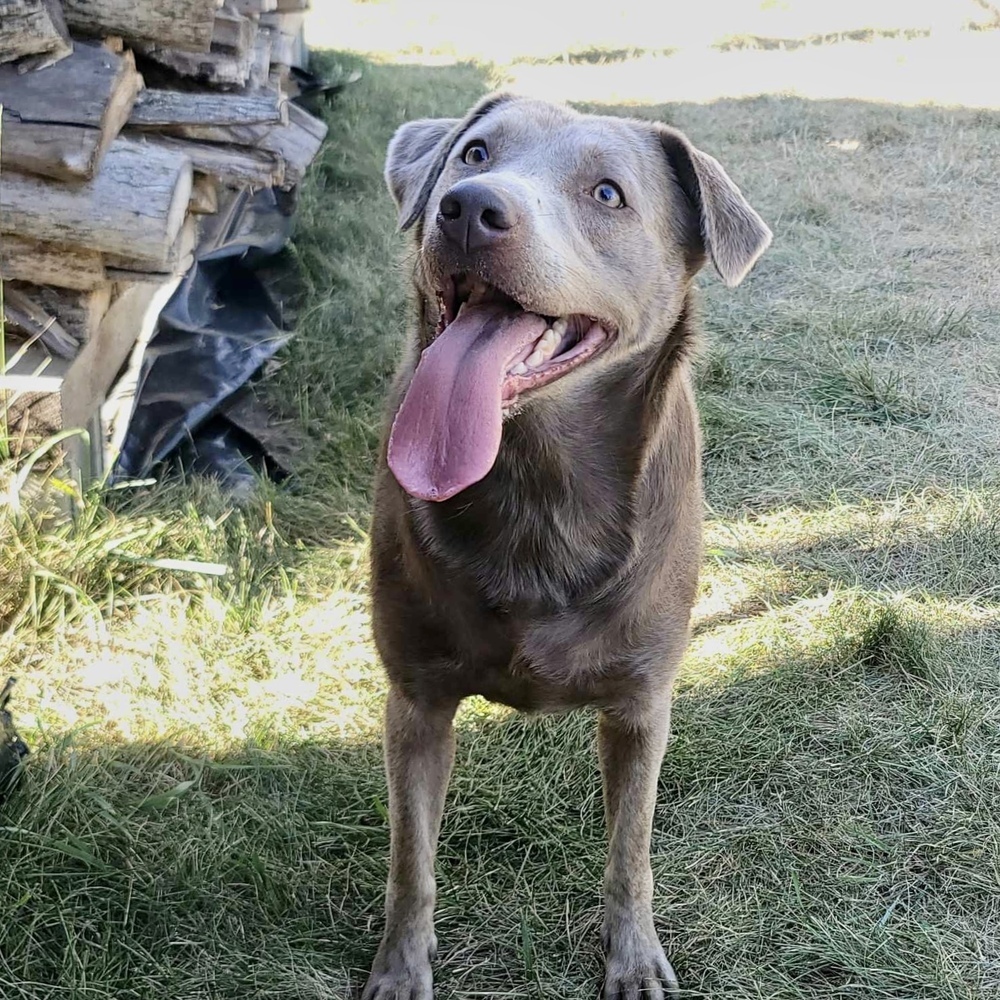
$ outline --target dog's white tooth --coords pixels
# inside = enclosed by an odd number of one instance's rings
[[[515,375],[524,375],[527,371],[527,365],[523,362],[519,362],[510,370],[510,374]]]
[[[560,336],[553,328],[547,328],[540,340],[540,345],[547,346],[557,344]]]
[[[565,334],[568,327],[568,319],[565,317],[559,317],[554,321],[552,329],[560,338]]]
[[[546,360],[545,356],[537,347],[526,360],[526,364],[528,368],[538,367]]]

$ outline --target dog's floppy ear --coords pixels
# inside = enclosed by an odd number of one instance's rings
[[[399,212],[399,228],[404,231],[412,226],[424,212],[428,199],[455,144],[465,131],[499,105],[516,98],[508,94],[492,94],[483,99],[462,118],[420,119],[406,123],[397,130],[388,145],[384,175],[387,186],[397,205]]]
[[[751,206],[717,160],[694,147],[682,133],[663,125],[656,125],[660,140],[681,187],[698,215],[702,245],[726,286],[733,287],[739,284],[772,241],[771,230]]]

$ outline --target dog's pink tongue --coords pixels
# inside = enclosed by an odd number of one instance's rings
[[[425,349],[393,423],[388,445],[388,465],[402,487],[413,496],[430,501],[444,501],[486,476],[493,466],[500,448],[502,421],[502,387],[507,371],[546,329],[543,317],[493,303],[468,307]]]

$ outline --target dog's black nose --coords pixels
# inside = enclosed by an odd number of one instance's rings
[[[467,180],[455,185],[445,194],[440,203],[438,217],[438,225],[448,240],[466,252],[484,248],[502,238],[512,230],[518,219],[517,209],[508,196],[479,180]]]

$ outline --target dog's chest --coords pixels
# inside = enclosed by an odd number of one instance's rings
[[[628,557],[631,544],[631,515],[629,490],[622,484],[604,480],[581,481],[572,476],[554,475],[526,461],[506,459],[487,480],[466,491],[448,510],[441,504],[421,511],[419,530],[427,550],[446,570],[446,577],[456,588],[473,588],[481,604],[505,614],[528,615],[557,611],[602,586]]]

